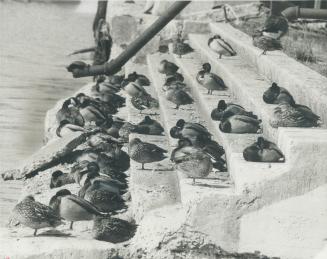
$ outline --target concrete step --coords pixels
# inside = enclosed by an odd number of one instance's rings
[[[232,27],[231,25],[222,23],[212,23],[210,26],[213,33],[221,35],[225,40],[231,44],[238,54],[240,56],[245,60],[245,63],[250,63],[255,66],[257,71],[268,79],[276,83],[290,91],[297,103],[303,104],[308,106],[323,119],[322,120],[326,125],[327,121],[327,78],[312,70],[306,66],[289,57],[280,51],[268,52],[268,55],[260,55],[262,51],[252,45],[252,38],[246,34]]]
[[[186,55],[181,59],[174,55],[175,61],[180,67],[184,73],[188,82],[191,87],[193,96],[197,98],[197,103],[202,114],[207,120],[212,130],[224,146],[228,160],[229,170],[232,179],[235,185],[235,193],[241,194],[252,188],[256,188],[267,182],[280,177],[284,174],[288,174],[295,171],[299,162],[297,159],[302,160],[306,153],[300,149],[296,149],[292,146],[301,144],[298,142],[291,142],[291,139],[298,138],[306,138],[309,149],[312,142],[320,146],[321,157],[317,156],[312,163],[318,162],[322,167],[318,171],[320,176],[323,172],[323,151],[325,147],[325,143],[320,143],[313,136],[317,134],[324,139],[324,137],[327,131],[323,129],[299,129],[281,128],[278,130],[271,127],[269,123],[269,119],[273,108],[263,102],[262,97],[267,82],[254,71],[252,67],[244,63],[244,61],[238,57],[234,57],[217,61],[216,57],[207,46],[208,35],[198,35],[190,34],[189,38],[192,45],[200,53],[193,53]],[[217,101],[226,94],[222,92],[215,93],[215,97],[208,95],[206,89],[198,84],[195,77],[203,62],[210,62],[213,68],[213,71],[222,77],[228,87],[229,99],[244,106],[249,110],[253,111],[263,120],[263,131],[265,136],[277,143],[284,153],[286,159],[286,163],[260,163],[248,162],[243,159],[242,152],[245,147],[250,144],[259,136],[255,134],[226,134],[221,132],[218,128],[218,123],[211,120],[210,115],[212,109],[216,107]]]
[[[174,109],[175,105],[166,100],[164,91],[161,89],[164,84],[165,75],[159,73],[157,69],[160,62],[162,59],[172,60],[172,56],[165,54],[154,54],[147,57],[149,72],[154,86],[157,92],[158,98],[160,105],[160,112],[161,114],[171,150],[177,145],[177,140],[169,136],[169,130],[174,126],[179,119],[183,119],[186,121],[199,122],[204,125],[208,126],[204,118],[199,113],[194,104],[181,107],[178,110]],[[226,173],[210,173],[208,177],[203,179],[197,179],[197,184],[193,185],[191,179],[185,178],[179,171],[178,173],[180,190],[182,203],[189,203],[203,200],[204,197],[213,196],[217,196],[231,195],[234,193],[231,185],[226,177]]]
[[[176,172],[174,171],[172,166],[167,159],[159,163],[146,164],[146,170],[142,170],[140,164],[132,160],[131,159],[130,174],[130,188],[132,200],[132,210],[136,223],[140,221],[148,211],[164,206],[173,204],[180,201],[180,194]],[[145,110],[142,114],[131,104],[129,96],[126,96],[126,104],[128,116],[128,121],[132,123],[137,123],[144,119],[145,113],[153,114],[157,113],[157,116],[151,116],[151,118],[155,119],[162,123],[158,109]],[[139,138],[143,141],[155,144],[163,148],[168,149],[168,144],[166,136],[155,136],[140,134],[131,134],[129,138]],[[148,76],[148,71],[146,66],[132,63],[128,63],[125,68],[126,74],[134,72]],[[153,85],[145,86],[146,90],[155,98],[157,98]]]

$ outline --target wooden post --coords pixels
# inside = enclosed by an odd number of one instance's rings
[[[321,0],[315,0],[314,4],[314,8],[316,9],[320,9],[321,7]]]

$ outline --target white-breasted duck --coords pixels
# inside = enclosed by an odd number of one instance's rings
[[[213,37],[209,38],[208,43],[208,47],[209,45],[210,49],[219,54],[219,58],[220,60],[223,55],[226,56],[235,56],[236,54],[235,50],[233,49],[231,45],[227,42],[219,35],[214,35]]]
[[[219,125],[219,128],[222,132],[227,133],[243,134],[250,133],[258,133],[260,129],[261,120],[258,120],[254,118],[244,115],[234,115],[222,120]]]
[[[58,215],[66,220],[71,222],[70,229],[73,229],[73,223],[76,221],[86,221],[93,220],[95,216],[102,216],[106,217],[110,216],[110,213],[101,212],[99,209],[89,202],[84,199],[72,194],[68,189],[62,189],[55,194],[50,200],[49,205]]]
[[[199,72],[197,76],[197,81],[202,85],[208,90],[208,94],[212,94],[214,90],[215,91],[219,91],[226,90],[227,88],[223,80],[219,76],[214,73],[211,73],[211,65],[208,63],[204,63],[202,66],[202,70],[200,71]]]

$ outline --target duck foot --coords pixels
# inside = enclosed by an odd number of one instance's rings
[[[37,230],[36,228],[33,235],[36,236],[37,232]]]
[[[73,220],[70,225],[70,228],[68,229],[73,230],[73,222],[74,224]]]

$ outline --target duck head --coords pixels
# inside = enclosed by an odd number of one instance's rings
[[[279,95],[280,93],[280,88],[276,83],[272,83],[271,87],[267,90],[264,92],[263,97],[264,102],[268,103],[269,104],[273,104]]]
[[[211,65],[208,63],[204,63],[202,66],[203,71],[207,72],[205,73],[210,73],[211,69]]]
[[[173,138],[180,138],[180,134],[181,128],[175,126],[171,128],[170,131],[170,136]]]
[[[84,93],[78,93],[75,98],[79,104],[82,104],[86,101],[87,97]]]
[[[88,172],[91,172],[97,174],[95,173],[99,173],[100,169],[98,164],[95,162],[90,162],[89,164],[88,162],[87,168]]]
[[[223,111],[227,108],[227,104],[226,104],[225,100],[220,100],[218,103],[217,107],[218,111]]]
[[[176,122],[176,126],[180,128],[183,128],[185,124],[185,120],[181,119]]]
[[[35,201],[35,199],[32,195],[28,195],[22,200],[25,201]]]
[[[135,82],[138,78],[138,74],[134,71],[135,72],[131,73],[127,76],[127,80],[130,82]]]
[[[260,162],[259,148],[255,145],[252,145],[244,149],[243,154],[244,159],[247,161],[256,162]]]
[[[262,137],[258,137],[257,142],[256,142],[258,146],[262,149],[269,148],[269,142],[268,142]]]
[[[142,142],[139,138],[135,138],[130,141],[130,145],[134,145],[138,144]]]
[[[145,116],[143,120],[138,124],[142,125],[148,125],[152,123],[154,121],[149,117],[151,116],[146,115],[148,116]]]
[[[229,121],[230,120],[224,120],[220,122],[219,127],[220,130],[225,133],[230,133],[232,129],[231,124]]]

